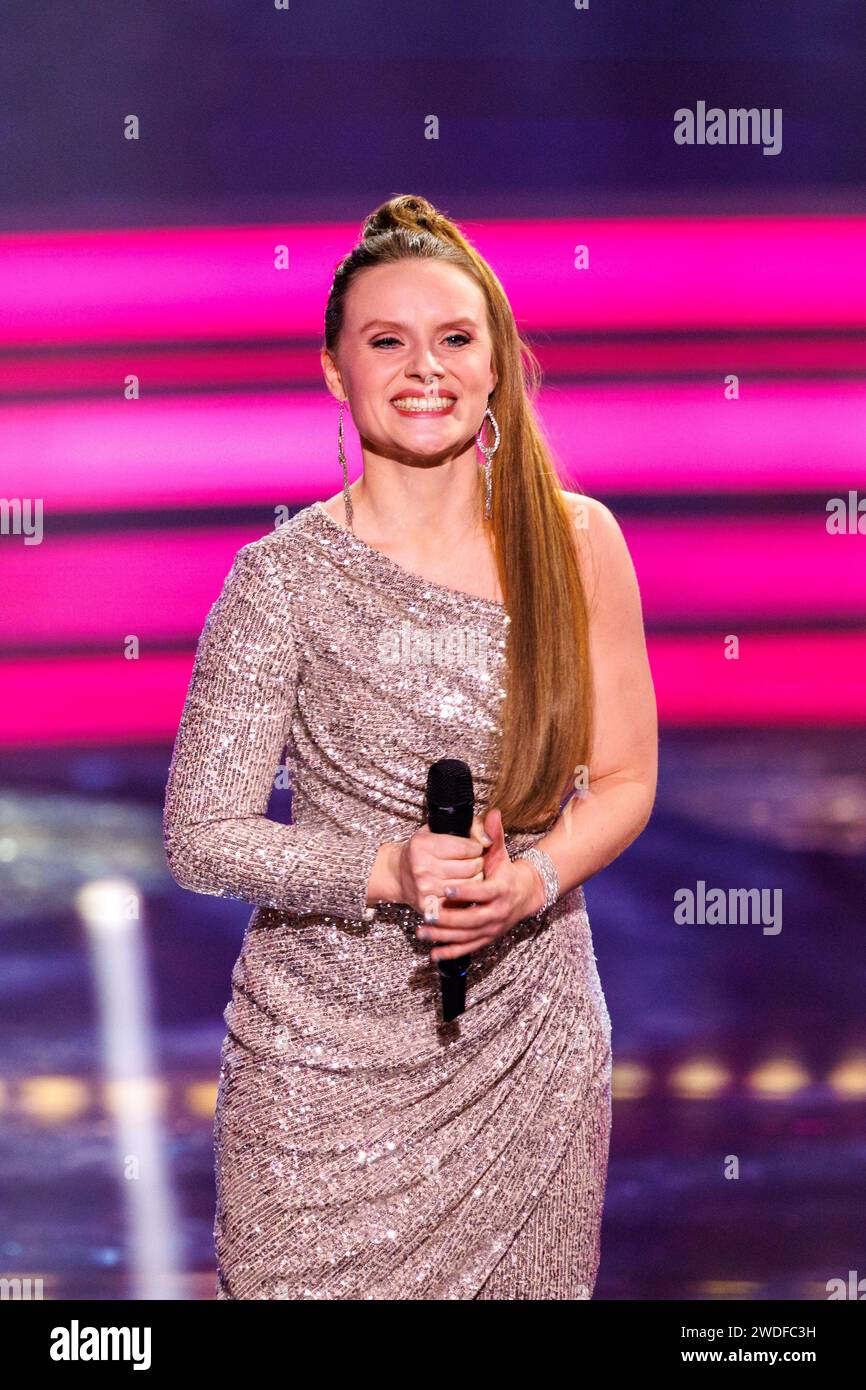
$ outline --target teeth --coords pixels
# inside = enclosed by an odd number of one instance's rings
[[[398,408],[404,410],[428,413],[432,411],[446,409],[454,404],[453,400],[444,398],[432,398],[402,398],[394,400],[393,404]]]

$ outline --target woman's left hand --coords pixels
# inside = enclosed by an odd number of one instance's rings
[[[484,829],[492,842],[483,855],[484,879],[451,880],[445,885],[446,897],[440,903],[437,924],[425,923],[417,929],[418,938],[435,943],[430,958],[435,961],[474,953],[503,935],[515,924],[539,910],[544,900],[544,889],[539,876],[528,860],[510,860],[505,843],[501,813],[493,808],[484,820]],[[476,904],[468,906],[453,906],[459,903]]]

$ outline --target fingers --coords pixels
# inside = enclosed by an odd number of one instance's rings
[[[429,872],[440,883],[450,879],[463,880],[471,879],[476,873],[483,877],[483,859],[479,856],[460,860],[440,860],[430,865]]]
[[[472,859],[461,861],[440,861],[439,863],[420,866],[415,876],[414,887],[419,903],[433,893],[438,897],[443,898],[453,896],[445,891],[453,884],[467,885],[476,883],[482,884],[484,880],[483,867],[479,861]]]
[[[448,882],[443,884],[442,891],[438,896],[444,898],[446,905],[450,906],[456,903],[465,902],[486,902],[496,896],[501,890],[498,885],[482,878],[480,880],[466,879],[454,883]]]
[[[426,827],[413,838],[413,846],[410,858],[417,888],[421,894],[443,891],[443,882],[448,879],[466,879],[476,877],[483,879],[484,875],[483,847],[477,839],[428,832]]]
[[[421,940],[442,941],[461,941],[475,935],[498,920],[498,915],[487,903],[476,906],[453,910],[440,906],[435,922],[425,919],[425,924],[416,928],[416,934]]]
[[[506,846],[501,812],[494,808],[488,812],[485,822],[485,828],[492,841],[491,847],[487,851],[484,857],[484,869],[485,875],[492,875],[510,859]]]
[[[470,833],[473,838],[477,840],[486,848],[491,844],[491,838],[485,829],[484,823],[480,817],[474,815]]]
[[[482,821],[474,817],[470,837],[435,834],[425,827],[413,837],[415,887],[426,924],[417,931],[418,938],[432,943],[431,960],[445,959],[468,954],[490,943],[501,914],[492,904],[503,890],[488,878],[507,857],[501,813],[492,809]]]
[[[424,879],[419,887],[419,899],[418,908],[428,923],[441,921],[443,908],[447,905],[468,903],[483,904],[493,899],[501,890],[498,885],[488,882],[480,873],[474,877],[455,882],[440,881],[434,884],[432,879]],[[458,909],[461,921],[465,915],[466,909],[462,906]]]
[[[447,897],[463,902],[479,901],[471,890],[472,886],[483,887],[485,878],[484,865],[484,847],[475,835],[489,839],[478,817],[473,820],[473,835],[466,837],[435,833],[425,826],[412,837],[407,846],[407,876],[412,883],[414,904],[427,921],[436,921],[441,905]]]
[[[438,859],[445,858],[458,860],[479,856],[483,847],[480,836],[471,835],[467,837],[421,831],[414,837],[422,843],[425,852]]]

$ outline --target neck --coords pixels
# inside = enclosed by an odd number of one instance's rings
[[[387,459],[365,457],[364,474],[351,488],[355,530],[363,529],[371,539],[399,536],[408,544],[422,549],[434,549],[446,539],[452,547],[458,539],[483,528],[484,522],[480,469],[473,452],[443,463],[413,466]]]

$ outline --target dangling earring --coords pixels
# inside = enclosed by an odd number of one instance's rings
[[[338,454],[342,469],[343,481],[343,497],[348,529],[353,531],[353,506],[348,481],[347,462],[344,450],[343,417],[343,408],[345,401],[340,399],[340,407],[338,437]]]
[[[488,404],[476,438],[476,443],[485,457],[484,469],[485,473],[485,517],[489,520],[492,514],[492,472],[491,465],[492,457],[500,445],[500,432],[498,424]],[[491,446],[486,446],[481,439],[485,420],[489,417],[495,433],[495,443]]]

